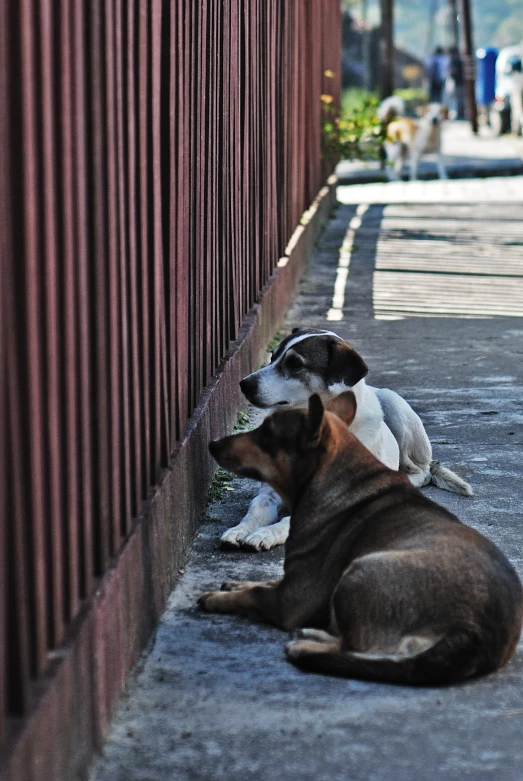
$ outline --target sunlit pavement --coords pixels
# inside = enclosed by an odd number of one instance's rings
[[[382,183],[354,184],[338,187],[338,200],[343,204],[378,203],[420,203],[424,202],[443,203],[459,203],[476,204],[496,202],[509,202],[521,205],[521,213],[523,217],[523,175],[512,177],[494,177],[450,180],[398,181]]]
[[[172,595],[149,654],[145,656],[114,723],[103,756],[91,778],[97,781],[314,781],[520,781],[523,777],[523,647],[505,669],[485,678],[449,688],[407,688],[303,674],[284,660],[285,633],[235,617],[201,614],[196,608],[197,594],[228,579],[272,579],[281,571],[282,550],[266,554],[226,553],[215,550],[221,531],[239,521],[257,486],[252,481],[235,479],[223,498],[210,506],[183,577]],[[523,575],[523,226],[522,179],[497,180],[354,186],[339,189],[339,206],[317,248],[283,330],[308,325],[336,331],[355,346],[370,366],[369,382],[398,390],[421,415],[433,444],[435,458],[464,476],[476,491],[472,500],[431,488],[425,492],[496,541]]]

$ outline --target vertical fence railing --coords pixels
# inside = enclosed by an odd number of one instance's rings
[[[330,173],[321,157],[321,93],[339,90],[340,47],[339,0],[93,0],[87,3],[64,0],[6,0],[0,7],[0,235],[2,269],[0,487],[2,507],[0,541],[0,742],[10,717],[25,715],[30,707],[33,684],[46,668],[49,652],[63,640],[71,622],[122,545],[140,505],[186,431],[191,414],[248,312],[272,273],[300,216]]]

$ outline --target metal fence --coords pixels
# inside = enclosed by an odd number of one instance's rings
[[[321,94],[338,91],[340,50],[339,0],[5,0],[0,6],[0,230],[2,269],[2,314],[0,472],[2,509],[0,547],[0,739],[4,738],[13,718],[28,713],[36,682],[94,586],[122,545],[141,503],[181,439],[196,403],[274,268],[295,225],[328,174],[321,158]]]

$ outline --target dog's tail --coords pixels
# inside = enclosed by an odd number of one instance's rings
[[[433,645],[416,654],[410,655],[384,655],[349,652],[329,652],[293,653],[293,642],[286,647],[287,658],[301,670],[343,677],[400,684],[421,685],[443,685],[464,680],[471,677],[493,671],[500,665],[500,659],[490,658],[480,642],[479,633],[461,628],[457,628],[446,632],[444,636],[435,640]]]
[[[473,496],[473,490],[469,484],[451,470],[442,466],[438,461],[431,461],[430,466],[430,470],[431,482],[440,489],[466,496]]]
[[[378,108],[377,113],[378,118],[382,123],[387,124],[397,117],[399,116],[403,116],[405,112],[405,106],[403,100],[397,96],[391,96],[382,101]]]

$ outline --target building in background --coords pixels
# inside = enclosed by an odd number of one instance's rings
[[[342,84],[343,88],[354,87],[363,87],[373,91],[378,90],[380,77],[379,38],[379,28],[365,24],[345,10],[343,17],[342,36]],[[394,47],[394,85],[396,89],[414,88],[418,89],[424,87],[426,80],[426,69],[424,63],[414,55],[398,47]]]

